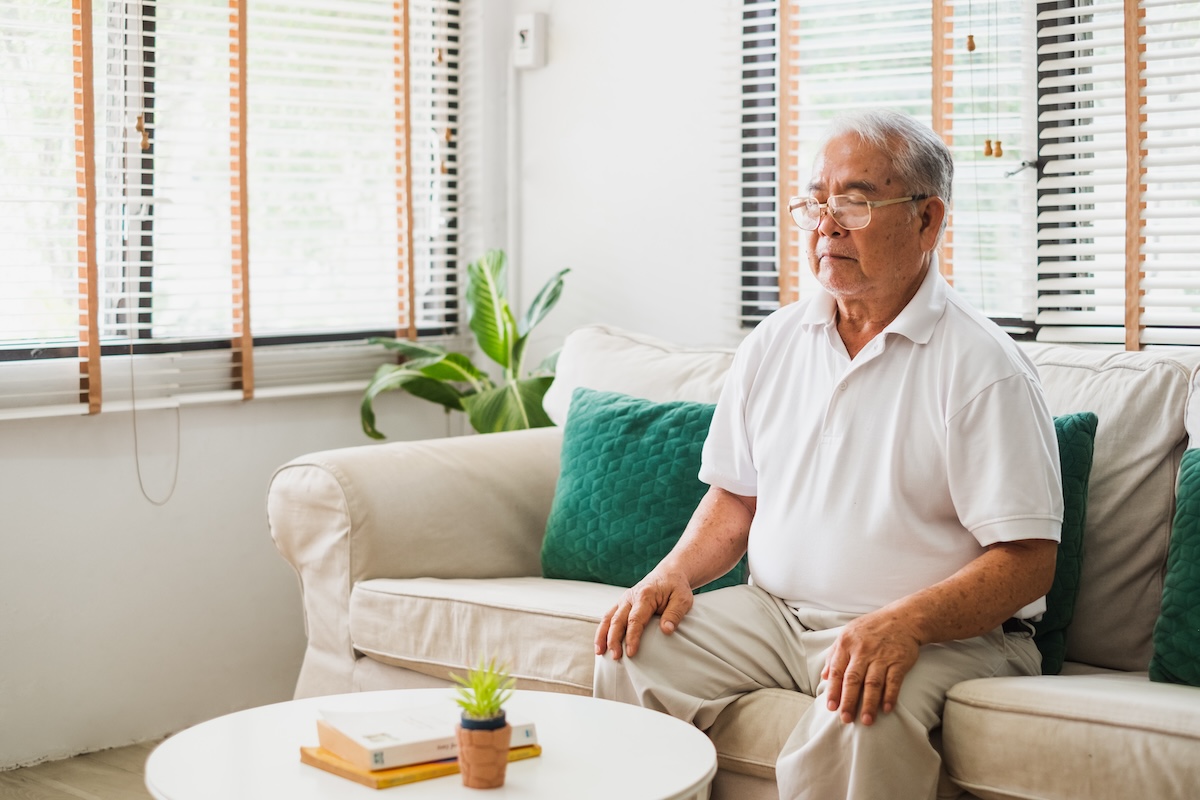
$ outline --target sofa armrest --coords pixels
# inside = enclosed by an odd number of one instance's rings
[[[544,429],[355,447],[316,453],[297,458],[275,471],[268,488],[268,523],[277,548],[296,571],[300,580],[308,647],[296,696],[348,691],[353,658],[348,616],[350,593],[357,582],[374,578],[440,577],[473,578],[540,576],[540,548],[558,476],[561,428]]]

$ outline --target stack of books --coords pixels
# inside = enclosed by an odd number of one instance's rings
[[[319,747],[301,747],[301,762],[368,786],[379,789],[458,773],[456,727],[459,709],[449,703],[440,706],[371,711],[322,711],[317,723]],[[538,756],[541,752],[535,726],[530,722],[512,722],[512,745],[509,755],[509,762]]]

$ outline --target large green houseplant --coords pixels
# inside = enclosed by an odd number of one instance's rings
[[[437,345],[394,338],[374,338],[370,340],[404,356],[403,363],[380,365],[364,394],[361,406],[363,432],[374,439],[386,438],[375,426],[374,399],[381,393],[398,389],[444,406],[448,411],[465,411],[474,430],[482,433],[549,426],[553,424],[542,408],[542,399],[553,380],[553,356],[522,378],[524,357],[529,335],[559,300],[567,268],[560,271],[544,285],[518,322],[506,298],[506,257],[502,250],[490,250],[479,260],[467,266],[466,302],[470,326],[480,350],[504,371],[499,384],[463,353],[451,352]]]

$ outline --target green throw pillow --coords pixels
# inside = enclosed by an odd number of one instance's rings
[[[1080,584],[1089,477],[1093,459],[1094,441],[1098,420],[1094,413],[1082,412],[1059,416],[1054,419],[1058,440],[1063,489],[1064,514],[1056,567],[1052,588],[1047,595],[1047,609],[1041,620],[1035,623],[1035,642],[1042,655],[1042,670],[1044,674],[1059,674],[1065,659],[1067,629],[1072,618]]]
[[[692,402],[657,403],[611,392],[601,392],[582,387],[574,391],[563,435],[561,470],[541,552],[544,577],[583,580],[630,587],[647,574],[676,543],[708,487],[698,479],[701,451],[716,406]],[[745,559],[729,573],[699,590],[703,591],[745,582]]]
[[[1169,546],[1160,615],[1154,628],[1152,658],[1148,668],[1151,681],[1176,683],[1200,686],[1200,449],[1190,449],[1183,454],[1179,475],[1176,508]]]

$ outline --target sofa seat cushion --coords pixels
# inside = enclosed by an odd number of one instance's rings
[[[946,769],[955,781],[980,798],[1158,798],[1191,796],[1200,779],[1200,690],[1185,686],[1151,683],[1145,673],[1108,673],[980,679],[963,682],[949,690],[944,714],[943,747]]]
[[[351,592],[349,622],[351,641],[356,651],[379,661],[443,679],[452,673],[463,674],[483,656],[508,665],[520,687],[591,695],[594,669],[593,640],[598,621],[624,591],[621,587],[578,581],[523,577],[486,579],[375,579],[357,583]]]
[[[813,702],[813,698],[799,692],[775,688],[758,690],[742,696],[725,708],[707,732],[717,749],[719,768],[743,774],[774,780],[776,759],[797,723]]]

